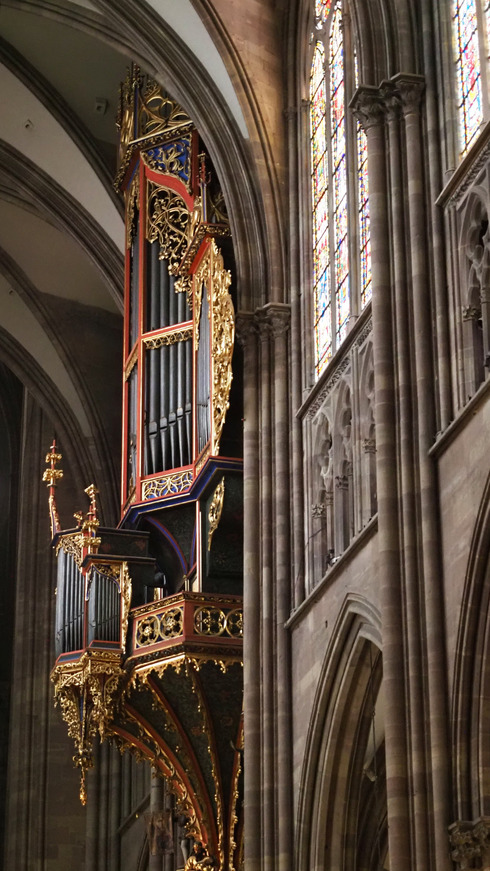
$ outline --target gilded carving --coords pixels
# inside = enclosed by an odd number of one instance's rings
[[[208,749],[211,762],[211,768],[215,791],[216,811],[216,817],[218,834],[219,867],[224,868],[224,812],[219,773],[219,766],[217,750],[214,739],[214,731],[209,721],[206,705],[203,692],[198,675],[198,669],[192,668],[188,668],[188,675],[191,678],[193,691],[198,701],[199,710],[203,719],[203,728],[208,740]]]
[[[190,218],[189,211],[183,199],[177,194],[171,190],[148,181],[147,198],[147,222],[146,235],[149,242],[158,241],[160,247],[159,258],[168,260],[170,273],[176,274],[187,245],[187,235]]]
[[[58,664],[53,670],[51,677],[55,690],[55,705],[59,705],[63,717],[68,727],[68,733],[75,744],[74,764],[80,768],[81,779],[80,798],[82,805],[86,803],[87,797],[85,780],[87,769],[93,766],[92,743],[98,731],[102,741],[113,719],[115,705],[124,675],[121,665],[121,655],[112,651],[87,651],[77,660]]]
[[[133,369],[137,362],[138,356],[138,345],[136,344],[131,353],[126,363],[124,371],[124,379],[127,381]]]
[[[229,291],[231,280],[231,273],[224,268],[223,258],[214,240],[211,243],[212,281],[212,300],[210,300],[212,311],[212,388],[213,424],[212,453],[216,456],[219,452],[219,444],[227,410],[229,406],[229,397],[232,379],[232,359],[234,344],[235,323],[233,303]]]
[[[192,124],[191,120],[179,104],[163,93],[159,84],[148,77],[143,92],[140,91],[140,104],[138,116],[139,126],[139,136],[154,136],[165,131],[175,130]]]
[[[189,135],[182,137],[177,141],[166,143],[160,145],[142,152],[142,159],[146,166],[153,170],[179,178],[186,186],[189,190],[191,173],[190,171],[191,165],[190,157],[191,155],[191,140]]]
[[[158,614],[150,614],[140,619],[136,622],[135,633],[135,650],[147,646],[173,638],[181,637],[183,633],[183,606],[168,609]]]
[[[238,744],[236,748],[236,759],[233,779],[232,784],[232,794],[230,816],[230,831],[229,835],[230,839],[229,846],[230,868],[233,865],[232,860],[236,847],[235,834],[236,826],[238,822],[237,807],[239,796],[239,780],[242,768],[243,738],[243,721],[240,728]]]
[[[192,469],[181,472],[173,473],[159,478],[144,482],[142,490],[142,500],[161,498],[169,495],[173,495],[187,491],[191,486],[193,478]]]
[[[186,327],[164,332],[160,335],[153,337],[147,337],[143,339],[146,350],[153,350],[165,346],[171,345],[181,341],[185,341],[192,338],[192,327]]]
[[[56,484],[63,476],[63,471],[56,468],[56,464],[61,461],[62,455],[56,451],[56,442],[54,438],[49,452],[46,455],[45,462],[50,465],[44,472],[42,481],[46,483],[50,490],[48,502],[49,508],[52,539],[61,529],[55,498],[55,490]]]
[[[208,513],[208,521],[209,525],[208,532],[208,550],[210,550],[213,536],[218,527],[222,512],[224,499],[225,483],[225,479],[223,477],[216,488],[214,492],[210,507]]]
[[[195,335],[195,349],[197,350],[199,346],[199,335],[203,290],[205,285],[209,287],[209,282],[211,271],[211,257],[210,250],[208,250],[202,260],[196,272],[194,285],[195,287],[193,305],[194,335]]]
[[[192,291],[193,287],[193,279],[191,275],[182,275],[175,283],[174,289],[177,294],[181,292],[186,293],[187,299],[187,305],[192,312],[193,307],[193,295]]]
[[[135,234],[140,191],[139,172],[136,170],[127,194],[126,209],[126,248],[130,248]]]

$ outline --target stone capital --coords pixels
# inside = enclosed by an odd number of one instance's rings
[[[256,311],[256,316],[261,338],[266,338],[270,337],[277,338],[286,334],[290,327],[291,314],[289,304],[271,303]]]
[[[400,95],[393,81],[385,80],[380,84],[380,94],[383,100],[387,120],[390,122],[398,120],[401,114],[402,105]]]
[[[420,106],[422,96],[425,89],[425,80],[423,76],[411,74],[399,73],[390,80],[395,86],[401,102],[402,111],[405,117],[410,114],[418,113]]]
[[[254,314],[247,312],[239,312],[236,317],[235,329],[237,341],[240,345],[244,349],[254,344],[258,334],[258,325]]]
[[[382,95],[377,87],[369,86],[362,86],[356,90],[349,104],[357,120],[366,131],[372,127],[382,125],[385,119],[385,110]]]
[[[376,440],[373,438],[365,438],[362,442],[362,446],[364,453],[376,453]]]

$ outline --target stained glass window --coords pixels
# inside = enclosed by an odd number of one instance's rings
[[[344,48],[344,29],[349,23],[342,15],[344,0],[315,0],[317,39],[314,50],[310,81],[311,162],[312,180],[314,324],[315,342],[315,369],[317,378],[322,374],[329,360],[347,336],[351,314],[358,314],[371,297],[371,264],[369,222],[369,201],[367,171],[367,145],[365,133],[353,120],[350,128],[346,114],[346,78],[347,64],[351,64],[349,81],[357,83],[356,58],[346,58]],[[357,191],[347,182],[352,172],[358,176]]]
[[[483,119],[481,65],[476,0],[453,0],[453,27],[455,46],[456,80],[459,124],[459,136],[461,155],[465,154],[475,139]]]
[[[314,324],[316,348],[317,373],[320,372],[331,355],[332,348],[331,307],[329,280],[329,233],[326,116],[325,56],[323,43],[318,41],[315,48],[310,81],[311,125],[312,208],[313,212],[313,248]]]

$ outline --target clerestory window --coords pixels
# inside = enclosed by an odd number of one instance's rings
[[[465,155],[475,140],[483,122],[490,117],[488,94],[488,71],[490,36],[490,0],[452,0],[452,20],[459,135],[459,149],[461,158]]]
[[[357,84],[357,60],[347,3],[343,0],[316,0],[314,10],[313,52],[310,79],[310,131],[314,310],[315,374],[318,379],[333,355],[347,336],[352,318],[358,315],[371,298],[371,263],[368,178],[367,171],[367,143],[365,133],[346,109]]]

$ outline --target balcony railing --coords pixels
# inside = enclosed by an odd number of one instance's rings
[[[183,646],[195,647],[236,648],[237,652],[241,650],[243,634],[243,610],[242,597],[205,593],[182,592],[161,601],[151,603],[131,611],[132,632],[129,647],[130,658]]]

